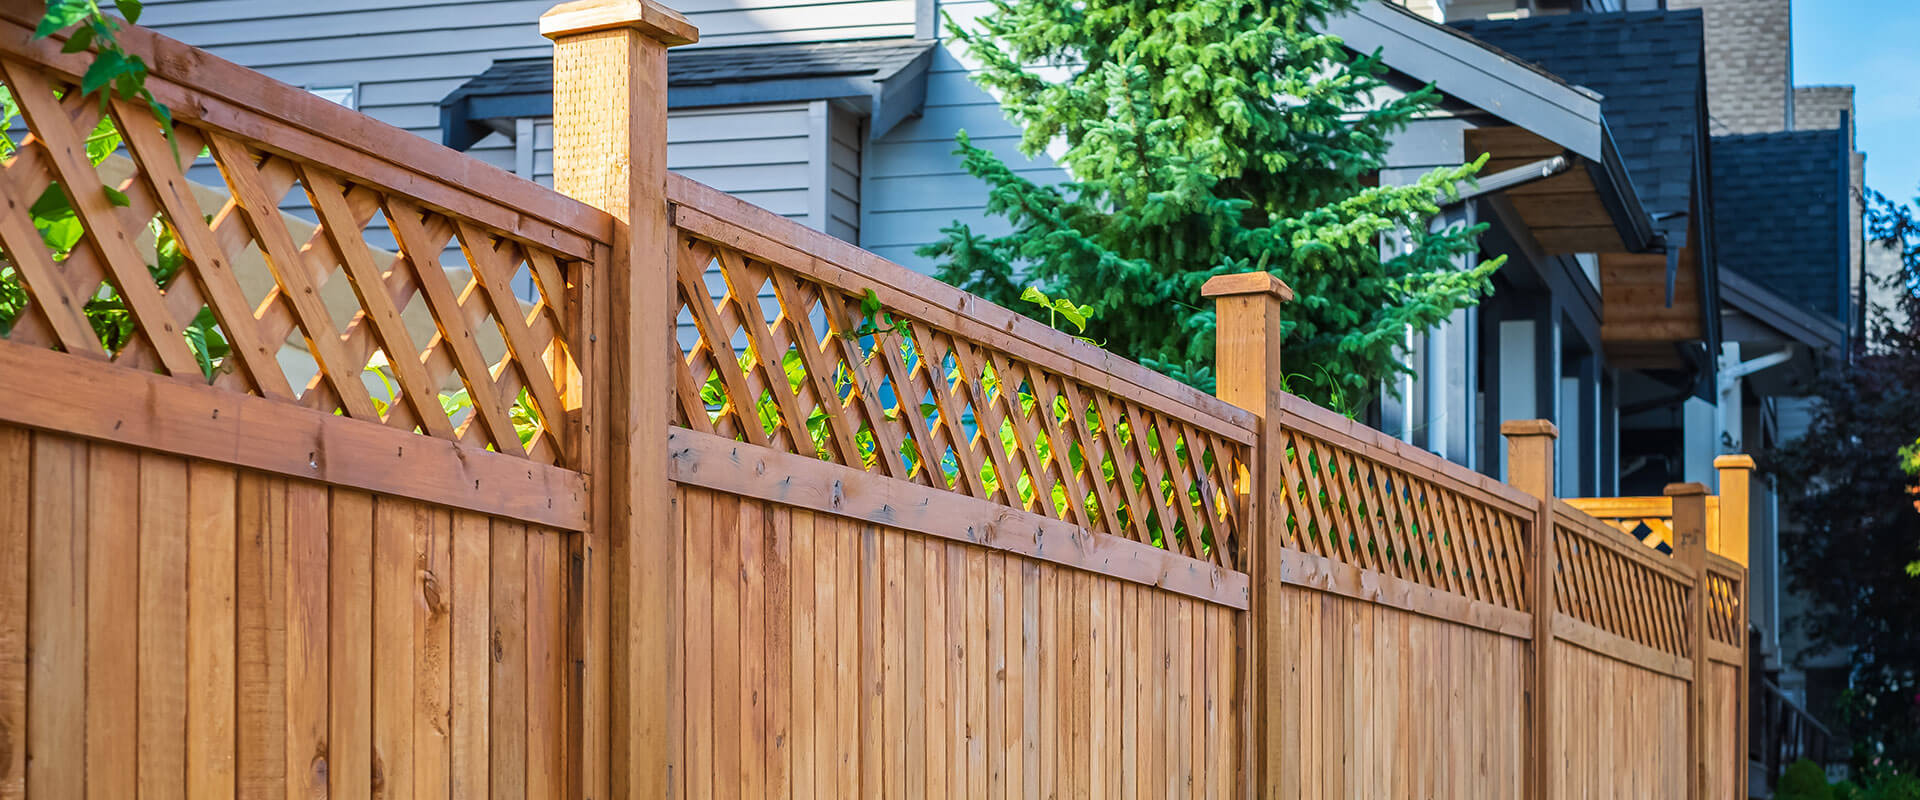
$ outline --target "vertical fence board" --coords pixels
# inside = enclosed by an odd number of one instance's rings
[[[455,800],[484,800],[491,796],[490,767],[492,762],[490,741],[492,640],[491,636],[492,536],[490,521],[481,515],[458,512],[453,515],[452,548],[452,618],[450,628],[451,663],[450,694],[452,739],[449,754],[452,773],[451,797]]]
[[[238,789],[240,798],[262,798],[284,796],[286,776],[286,599],[285,571],[287,551],[286,479],[242,472],[238,480],[237,608],[238,612],[238,714],[237,743]]]
[[[140,454],[138,618],[138,796],[160,800],[185,797],[187,708],[188,494],[186,461],[151,453]],[[0,461],[7,458],[4,440],[0,440]],[[0,495],[0,516],[7,499]],[[0,487],[7,479],[0,475]]]
[[[687,617],[684,627],[686,637],[684,743],[687,797],[702,800],[715,796],[715,681],[716,619],[721,610],[716,601],[715,541],[720,532],[715,520],[715,495],[705,491],[685,490],[677,497],[684,523],[686,589],[685,594]]]
[[[526,619],[527,597],[528,532],[526,525],[495,520],[492,524],[490,612],[493,655],[489,688],[490,792],[498,800],[528,797],[528,750],[527,733],[529,681]]]
[[[423,526],[413,541],[412,668],[414,679],[412,750],[414,795],[421,798],[442,798],[450,795],[452,787],[451,739],[451,623],[449,609],[451,600],[453,513],[438,507],[424,509]],[[555,666],[549,674],[557,684],[563,671]],[[564,738],[555,730],[555,746],[564,745]]]
[[[289,798],[327,798],[331,773],[329,740],[330,646],[328,491],[324,485],[292,481],[286,488],[286,515],[287,519],[285,576],[286,610],[286,793]]]
[[[90,446],[87,489],[88,519],[86,558],[86,637],[85,761],[87,797],[118,798],[134,795],[137,777],[137,689],[139,534],[138,509],[139,487],[138,454],[132,450],[97,444]]]
[[[371,797],[373,789],[373,698],[375,636],[372,626],[374,615],[374,499],[365,493],[336,489],[330,493],[328,515],[329,561],[329,778],[333,796],[342,800]]]
[[[564,794],[565,786],[566,611],[565,542],[562,533],[529,527],[526,534],[525,635],[527,681],[525,738],[527,747],[526,788],[529,797],[550,797]]]
[[[236,789],[237,673],[235,642],[237,633],[237,476],[234,469],[195,461],[188,468],[189,529],[188,622],[188,656],[187,793],[189,797],[232,797]]]
[[[32,558],[29,529],[31,508],[34,504],[33,442],[26,429],[0,425],[0,731],[6,732],[0,744],[0,800],[21,800],[26,796],[29,692],[28,675],[29,611],[28,600]]]
[[[372,641],[373,669],[373,708],[372,725],[374,792],[378,798],[412,797],[415,760],[413,752],[415,697],[414,644],[416,606],[418,602],[416,542],[428,536],[428,510],[417,503],[381,497],[374,501]]]
[[[35,795],[78,798],[85,795],[87,586],[88,498],[87,445],[75,440],[43,434],[34,437],[29,541],[28,656],[27,686],[33,698],[27,705],[26,751],[33,755],[27,762],[27,790]]]

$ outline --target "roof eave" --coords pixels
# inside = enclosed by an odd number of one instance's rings
[[[1599,97],[1518,60],[1509,57],[1457,31],[1432,22],[1398,6],[1378,0],[1366,0],[1345,15],[1328,19],[1325,32],[1338,37],[1351,49],[1363,52],[1379,51],[1386,66],[1424,83],[1432,83],[1443,93],[1539,135],[1587,159],[1602,160],[1606,141]]]
[[[1819,351],[1840,349],[1846,341],[1846,326],[1837,321],[1803,309],[1747,278],[1729,270],[1719,274],[1720,297],[1731,307],[1749,315],[1789,337]]]

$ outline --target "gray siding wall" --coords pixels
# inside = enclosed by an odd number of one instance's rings
[[[669,159],[672,168],[787,216],[809,222],[916,269],[930,271],[933,263],[912,254],[915,248],[941,238],[940,229],[959,218],[983,233],[1005,232],[1005,223],[984,218],[985,187],[962,170],[952,140],[960,129],[1037,181],[1060,181],[1066,176],[1045,157],[1031,163],[1017,151],[1018,135],[993,98],[972,83],[964,56],[943,45],[931,66],[925,114],[902,123],[879,140],[867,143],[850,115],[832,114],[828,203],[833,207],[824,221],[811,220],[804,153],[805,105],[798,106],[800,139],[793,139],[787,119],[747,118],[728,108],[673,115]],[[428,139],[439,140],[438,100],[498,59],[546,55],[551,45],[537,34],[537,18],[556,0],[411,0],[398,4],[370,0],[150,0],[143,22],[163,33],[298,86],[355,86],[357,109]],[[916,0],[813,1],[801,0],[676,0],[670,3],[702,30],[702,46],[914,35]],[[498,133],[472,147],[470,153],[509,171],[526,171],[529,153]],[[550,127],[536,126],[533,172],[550,177]],[[959,0],[935,5],[964,24],[989,8],[984,0]]]
[[[811,224],[818,229],[849,242],[860,243],[860,212],[862,192],[862,155],[864,148],[865,128],[863,118],[826,101],[816,101],[810,105],[810,120],[812,127],[809,144],[818,165],[810,184]]]
[[[864,247],[892,260],[921,271],[931,271],[935,263],[914,254],[916,248],[942,238],[940,229],[958,219],[980,233],[999,234],[1009,230],[1003,220],[985,217],[986,186],[965,172],[953,149],[955,132],[965,129],[976,145],[992,151],[1026,177],[1048,183],[1066,180],[1066,173],[1045,156],[1032,162],[1018,151],[1019,130],[1005,118],[996,99],[971,81],[971,63],[958,46],[942,42],[929,69],[924,115],[906,120],[878,140],[867,144],[861,212],[861,242]],[[937,8],[964,26],[992,7],[980,0],[939,3]]]
[[[542,56],[551,52],[551,44],[537,33],[537,19],[557,0],[404,0],[400,2],[350,0],[149,0],[142,23],[160,32],[297,86],[358,86],[357,107],[369,115],[432,140],[440,140],[438,101],[497,59]],[[701,46],[913,35],[915,0],[853,0],[847,3],[800,0],[673,0],[670,4],[701,30]],[[513,170],[513,144],[507,137],[493,134],[470,152],[504,169]]]

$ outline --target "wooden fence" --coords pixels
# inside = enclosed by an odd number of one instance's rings
[[[123,796],[1743,797],[1744,561],[1707,553],[1706,501],[1698,487],[1676,487],[1658,519],[1674,536],[1671,557],[1552,497],[1550,424],[1513,427],[1515,485],[1501,484],[1285,394],[1279,387],[1284,285],[1264,274],[1217,277],[1206,289],[1220,309],[1220,397],[1209,397],[1038,323],[664,170],[665,48],[697,37],[672,11],[634,0],[595,0],[550,11],[541,30],[555,40],[556,192],[543,189],[137,27],[122,35],[174,119],[77,95],[87,57],[30,36],[38,6],[0,1],[0,76],[25,116],[0,167],[0,249],[21,301],[6,312],[0,362],[0,797]],[[73,239],[42,235],[21,211],[52,193],[73,206]],[[116,139],[132,166],[101,167],[84,142]],[[297,225],[278,209],[289,195],[309,200],[312,219]],[[223,190],[188,180],[218,171]],[[231,348],[200,349],[208,329]]]

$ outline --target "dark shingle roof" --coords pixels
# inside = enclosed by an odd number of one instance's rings
[[[1842,133],[1838,129],[1713,137],[1712,150],[1715,231],[1720,263],[1789,301],[1815,313],[1844,321],[1847,317],[1846,283],[1848,258],[1842,233],[1843,211],[1851,204],[1847,197],[1850,155]]]
[[[670,87],[707,86],[763,80],[856,76],[886,76],[900,69],[927,50],[929,43],[908,39],[870,40],[683,49],[670,50],[668,61],[668,83]],[[444,106],[463,98],[552,93],[552,61],[550,57],[495,61],[488,69],[441,100]]]
[[[1648,210],[1657,217],[1688,212],[1697,142],[1705,130],[1702,14],[1698,10],[1552,15],[1516,20],[1482,20],[1448,23],[1474,38],[1603,95],[1602,112],[1627,165],[1632,182]]]

